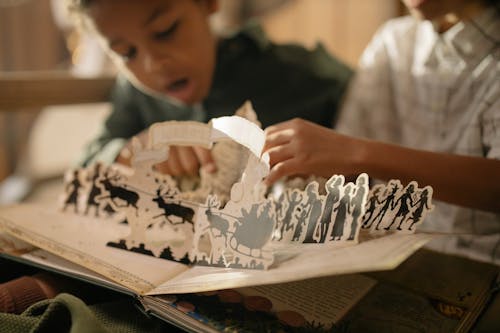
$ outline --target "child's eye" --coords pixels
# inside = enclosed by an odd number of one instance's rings
[[[164,40],[169,38],[176,30],[178,26],[178,21],[175,21],[168,29],[155,33],[154,34],[154,38],[157,40]]]
[[[125,60],[125,61],[129,61],[136,57],[137,51],[138,50],[134,47],[130,47],[124,52],[117,52],[119,56]]]

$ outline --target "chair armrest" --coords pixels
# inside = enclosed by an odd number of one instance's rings
[[[40,72],[0,72],[0,111],[15,111],[20,109],[35,108],[39,108],[50,105],[76,104],[101,102],[109,100],[111,89],[115,81],[114,75],[105,75],[93,78],[88,78],[76,77],[66,71],[42,71]]]

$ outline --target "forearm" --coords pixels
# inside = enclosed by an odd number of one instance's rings
[[[491,159],[430,152],[402,147],[394,145],[371,141],[364,141],[356,159],[357,171],[367,171],[371,177],[386,180],[393,178],[400,179],[404,184],[416,179],[420,186],[431,185],[434,190],[434,198],[457,205],[500,213],[500,161]]]

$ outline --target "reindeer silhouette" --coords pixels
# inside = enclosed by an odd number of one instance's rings
[[[156,191],[156,197],[153,198],[152,201],[156,202],[159,208],[163,209],[164,213],[161,214],[154,217],[155,218],[162,216],[172,225],[181,224],[187,222],[191,224],[194,232],[194,225],[193,220],[194,214],[194,210],[189,207],[183,206],[179,204],[165,201],[164,197],[173,198],[174,194],[169,191],[166,193],[162,194],[162,185]],[[181,222],[174,223],[169,217],[171,216],[176,216],[182,218]]]
[[[212,208],[216,208],[218,205],[215,199],[214,201],[211,197],[208,201],[208,206],[205,212],[207,218],[209,223],[209,228],[213,233],[213,229],[219,230],[219,235],[214,237],[219,237],[224,236],[227,240],[227,235],[229,227],[229,222],[219,214],[215,214],[212,212]]]
[[[119,207],[127,207],[132,206],[137,210],[138,208],[137,203],[139,199],[139,195],[135,192],[127,189],[125,187],[114,185],[110,180],[118,180],[121,178],[116,176],[112,178],[107,174],[101,181],[102,186],[103,185],[105,190],[110,194],[106,195],[100,195],[95,199],[99,201],[103,199],[110,199],[114,206]],[[126,204],[121,206],[116,203],[114,199],[120,199],[126,202]]]

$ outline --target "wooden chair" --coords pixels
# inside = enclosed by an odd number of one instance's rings
[[[0,160],[7,161],[7,165],[17,165],[13,173],[0,183],[0,204],[19,200],[24,198],[33,190],[33,186],[39,183],[38,177],[33,167],[30,168],[29,158],[25,158],[26,151],[20,152],[14,139],[19,137],[18,129],[11,124],[23,113],[33,112],[35,129],[45,128],[42,132],[47,132],[47,117],[45,111],[35,114],[46,107],[55,106],[107,102],[109,98],[111,90],[115,80],[114,75],[110,74],[90,78],[76,77],[65,71],[47,71],[43,72],[0,72],[0,120],[3,119],[4,124],[0,124],[0,149],[4,156],[0,156]],[[80,110],[93,110],[93,108],[80,107],[78,112],[65,115],[71,117],[78,113],[80,118],[85,118]],[[40,135],[27,141],[36,141],[38,148],[41,144],[39,139]],[[75,107],[64,107],[63,110],[75,110]],[[53,134],[52,141],[62,139]],[[48,147],[44,149],[49,155],[52,150]],[[55,112],[60,118],[62,112]],[[26,136],[33,136],[34,133],[27,133]],[[49,131],[55,126],[51,124]],[[54,154],[58,152],[58,149],[54,149]]]
[[[84,78],[76,77],[65,71],[49,71],[45,72],[0,72],[0,112],[6,112],[27,109],[38,109],[45,106],[52,105],[58,105],[88,103],[100,102],[108,100],[110,91],[114,81],[114,75],[106,75],[94,78]]]

